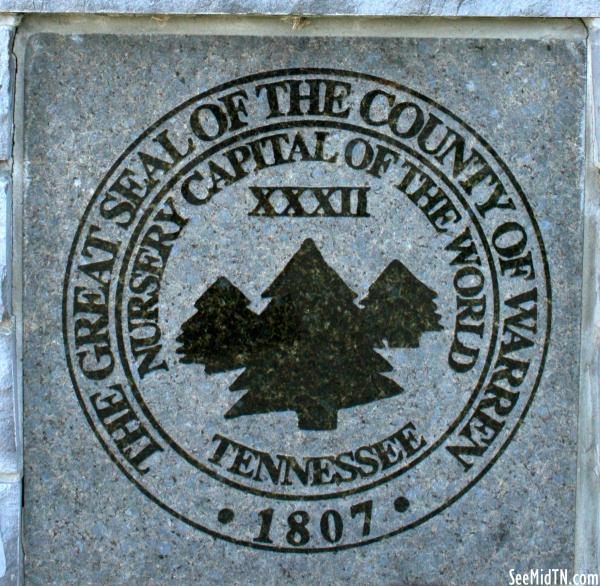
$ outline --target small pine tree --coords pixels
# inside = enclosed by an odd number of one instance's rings
[[[364,318],[373,341],[378,347],[382,347],[385,339],[390,347],[407,348],[415,348],[419,346],[421,335],[425,332],[442,330],[435,300],[438,295],[418,279],[398,260],[393,260],[370,287],[368,294],[361,302],[364,307]]]
[[[181,332],[177,339],[180,344],[177,353],[182,354],[181,363],[200,363],[205,365],[205,373],[210,374],[240,368],[245,365],[253,348],[258,322],[258,316],[248,308],[250,302],[245,295],[224,277],[219,277],[195,303],[196,313],[182,325]]]

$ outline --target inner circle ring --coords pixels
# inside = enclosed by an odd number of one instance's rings
[[[464,197],[446,176],[428,162],[426,158],[404,144],[381,133],[356,125],[318,120],[298,121],[272,124],[264,127],[255,128],[238,134],[208,149],[179,170],[160,190],[145,211],[128,243],[117,282],[115,310],[115,319],[119,354],[130,388],[145,416],[165,442],[190,464],[223,483],[257,495],[275,499],[304,501],[329,499],[359,493],[375,487],[401,475],[432,454],[456,428],[468,412],[475,401],[486,379],[496,350],[499,322],[499,291],[497,273],[492,254],[484,232],[476,216]],[[186,175],[203,160],[234,143],[256,134],[301,127],[333,128],[347,130],[357,134],[361,133],[388,143],[399,149],[407,152],[439,177],[453,193],[470,217],[471,221],[476,228],[486,254],[492,280],[493,306],[492,332],[485,362],[478,380],[468,400],[452,423],[440,437],[417,457],[393,472],[376,480],[360,486],[335,492],[309,495],[271,492],[236,482],[215,472],[185,450],[165,431],[146,403],[133,375],[132,369],[127,359],[126,347],[122,333],[123,329],[123,292],[129,265],[146,224],[159,204],[164,200],[181,177]]]

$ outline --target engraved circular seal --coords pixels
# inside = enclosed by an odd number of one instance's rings
[[[550,278],[543,242],[530,206],[508,167],[480,135],[443,106],[401,84],[362,73],[330,69],[288,69],[254,74],[220,85],[183,102],[141,134],[112,165],[85,209],[72,245],[64,283],[63,327],[67,360],[79,403],[102,446],[132,483],[161,508],[191,526],[234,543],[285,552],[330,551],[368,544],[411,529],[440,513],[469,490],[501,455],[528,411],[543,370],[551,324]]]

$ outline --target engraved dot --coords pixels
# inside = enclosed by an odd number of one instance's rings
[[[218,521],[223,524],[227,524],[234,520],[234,513],[231,509],[227,508],[224,508],[219,511],[218,516]]]
[[[409,500],[404,497],[400,497],[396,498],[394,502],[394,506],[395,510],[399,512],[403,512],[407,511],[410,505]]]

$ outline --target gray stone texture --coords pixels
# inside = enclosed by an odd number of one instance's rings
[[[20,472],[20,456],[17,451],[18,440],[17,435],[19,427],[17,423],[18,411],[16,403],[16,396],[14,387],[13,368],[13,349],[14,337],[10,323],[4,323],[0,331],[0,377],[0,479],[17,478]]]
[[[4,483],[0,482],[0,586],[15,586],[20,583],[21,567],[21,528],[20,523],[21,501],[21,482]]]
[[[592,20],[588,28],[589,32],[589,43],[591,71],[589,73],[589,77],[591,84],[592,101],[591,101],[593,138],[593,148],[594,164],[600,169],[600,23],[596,20]]]
[[[29,39],[25,67],[24,318],[25,458],[25,574],[30,584],[309,584],[499,584],[507,581],[509,568],[573,568],[574,544],[580,295],[581,283],[581,219],[585,66],[585,43],[579,40],[509,41],[489,40],[305,39],[118,36],[38,34]],[[438,101],[484,135],[510,166],[531,203],[547,246],[554,291],[554,331],[543,381],[528,416],[505,453],[481,481],[453,506],[418,528],[379,543],[333,554],[294,555],[252,550],[213,539],[175,520],[136,490],[105,454],[88,426],[72,388],[65,362],[61,328],[62,283],[70,240],[84,208],[106,170],[136,136],[166,112],[196,93],[250,72],[293,66],[329,66],[333,64],[397,80]]]
[[[11,243],[11,220],[10,216],[12,211],[12,179],[10,171],[0,171],[0,297],[0,321],[5,321],[10,313],[10,293],[9,270]]]
[[[494,0],[475,1],[471,0],[422,0],[416,1],[404,0],[298,0],[290,2],[285,0],[175,0],[168,2],[160,0],[0,0],[0,10],[7,12],[56,13],[107,13],[130,14],[261,14],[284,15],[352,15],[375,16],[475,16],[562,17],[589,17],[600,16],[600,7],[596,0],[554,0],[546,2],[527,0],[516,0],[501,2]]]
[[[11,288],[10,278],[11,246],[12,183],[11,174],[13,143],[14,87],[15,79],[15,61],[12,51],[15,27],[20,18],[3,15],[0,19],[0,582],[2,586],[20,584],[21,562],[20,517],[21,507],[20,412],[14,380],[14,365],[15,359],[13,322],[10,316]]]
[[[0,160],[7,160],[11,158],[12,148],[13,126],[12,122],[14,93],[14,78],[15,74],[14,59],[12,52],[12,48],[14,33],[14,27],[3,25],[0,20]]]

